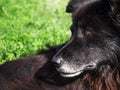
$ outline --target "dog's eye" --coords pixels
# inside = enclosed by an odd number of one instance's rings
[[[92,28],[88,27],[87,27],[84,32],[84,35],[88,37],[93,35],[93,31]]]
[[[92,34],[92,32],[90,31],[85,31],[84,34],[86,36],[91,36]]]

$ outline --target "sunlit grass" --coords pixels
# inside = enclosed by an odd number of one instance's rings
[[[70,16],[70,15],[65,13],[65,11],[66,5],[68,1],[62,0],[64,1],[58,0],[43,0],[45,1],[37,0],[0,0],[0,63],[7,62],[5,61],[13,60],[17,58],[23,57],[28,55],[36,53],[39,50],[43,49],[47,49],[48,44],[50,46],[52,46],[57,45],[64,42],[69,39],[70,35],[70,31],[69,29],[71,21]]]

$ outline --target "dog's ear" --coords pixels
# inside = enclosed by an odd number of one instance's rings
[[[107,0],[111,8],[111,15],[114,21],[118,23],[119,25],[120,23],[120,0]]]
[[[68,13],[72,13],[76,11],[77,8],[78,10],[79,5],[81,1],[82,0],[70,0],[66,8],[66,12]]]
[[[73,5],[72,0],[71,0],[66,7],[66,12],[68,13],[72,13],[74,9]]]

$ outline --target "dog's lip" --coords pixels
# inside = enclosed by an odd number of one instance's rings
[[[74,77],[80,75],[83,71],[84,70],[80,70],[75,72],[66,72],[58,70],[58,72],[59,72],[61,76],[66,77]]]
[[[61,76],[66,77],[74,77],[79,75],[83,73],[84,71],[93,69],[94,67],[95,69],[95,65],[93,65],[89,64],[91,65],[86,65],[86,66],[73,72],[69,70],[70,71],[67,71],[61,68],[56,68],[58,72],[59,72]]]
[[[73,73],[69,72],[60,72],[60,75],[64,77],[74,77],[79,75],[84,71],[79,71],[75,72],[71,72]]]
[[[64,72],[60,71],[60,73],[65,74],[73,74],[78,72],[79,71],[75,72]]]

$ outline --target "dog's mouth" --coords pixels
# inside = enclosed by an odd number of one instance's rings
[[[87,65],[83,66],[80,66],[82,67],[78,70],[75,70],[73,73],[71,68],[71,70],[69,69],[65,70],[63,69],[57,68],[57,70],[60,74],[62,77],[74,77],[79,75],[83,73],[85,72],[83,71],[90,70],[91,70],[95,68],[95,65]]]
[[[64,77],[74,77],[79,75],[83,72],[81,71],[77,72],[71,73],[66,72],[68,73],[64,72],[60,72],[60,75]]]

